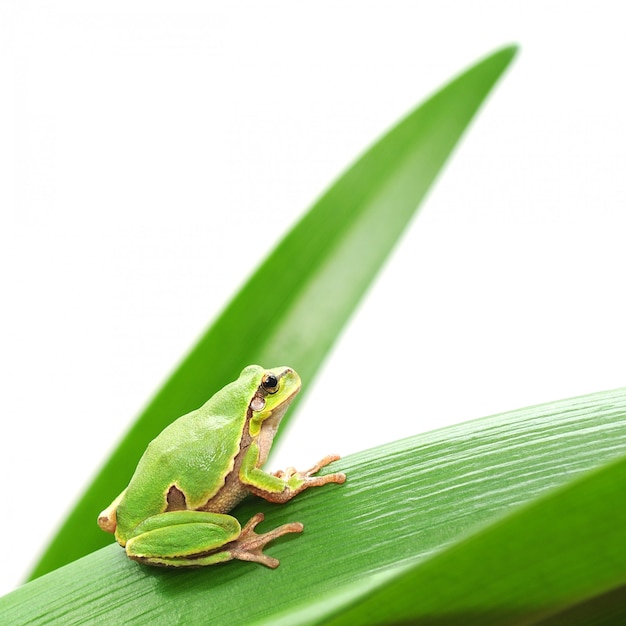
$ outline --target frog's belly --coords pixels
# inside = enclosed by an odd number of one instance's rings
[[[218,513],[227,513],[246,497],[249,492],[239,481],[239,471],[232,471],[227,477],[223,486],[207,503],[197,508],[196,510]]]

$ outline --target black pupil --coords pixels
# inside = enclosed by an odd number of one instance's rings
[[[269,391],[274,391],[278,384],[278,378],[277,380],[276,376],[269,374],[271,375],[267,375],[263,381],[263,387]]]

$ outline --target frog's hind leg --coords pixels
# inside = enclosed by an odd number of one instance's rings
[[[229,560],[230,556],[222,552],[221,547],[238,538],[241,532],[239,522],[232,516],[220,514],[186,510],[163,513],[147,518],[134,529],[133,536],[126,541],[125,549],[130,558],[148,564],[160,566],[197,566]],[[197,555],[211,556],[202,564],[196,560]]]
[[[273,569],[279,565],[278,560],[263,553],[264,546],[276,538],[288,533],[301,532],[304,527],[299,523],[286,524],[266,533],[258,534],[253,530],[265,517],[260,513],[254,516],[242,530],[236,518],[227,515],[195,511],[174,511],[153,516],[138,525],[132,538],[126,542],[126,551],[130,558],[151,565],[169,567],[199,567],[235,559],[257,562]]]
[[[116,517],[117,513],[117,506],[126,492],[125,488],[107,508],[100,513],[98,517],[98,524],[102,530],[112,533],[115,533],[117,525],[117,521]]]

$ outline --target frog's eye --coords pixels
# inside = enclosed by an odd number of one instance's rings
[[[278,381],[277,377],[272,374],[265,374],[261,382],[262,385],[265,390],[266,391],[271,394],[278,392]]]

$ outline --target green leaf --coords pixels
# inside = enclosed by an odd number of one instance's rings
[[[302,494],[287,505],[275,506],[250,498],[236,513],[244,521],[260,509],[267,513],[266,529],[290,521],[304,522],[305,533],[274,542],[268,552],[283,561],[276,571],[240,561],[187,572],[152,569],[128,560],[119,546],[110,546],[25,585],[0,600],[0,623],[18,624],[49,623],[212,623],[249,624],[258,620],[274,624],[383,623],[425,616],[425,624],[512,623],[521,615],[539,616],[609,591],[626,582],[626,499],[622,496],[626,477],[626,388],[506,413],[417,436],[347,457],[336,465],[347,473],[349,481]]]
[[[73,510],[32,573],[35,578],[110,542],[110,538],[95,525],[96,516],[125,486],[148,442],[175,418],[199,406],[217,390],[238,376],[241,369],[252,362],[268,365],[287,363],[296,368],[306,382],[311,380],[329,350],[487,94],[516,53],[516,47],[507,47],[486,58],[442,89],[402,121],[355,163],[321,198],[284,239],[249,280],[150,403]],[[266,298],[268,285],[272,286],[272,298]]]
[[[581,602],[593,601],[595,611],[605,610],[608,602],[626,581],[626,499],[623,494],[626,483],[626,455],[609,464],[477,533],[429,560],[402,573],[358,598],[353,597],[330,619],[307,621],[331,626],[366,625],[399,623],[484,625],[534,623],[550,615],[556,624],[558,612],[579,614]],[[613,605],[610,615],[615,616]]]
[[[622,586],[603,594],[597,595],[582,603],[570,605],[557,613],[551,615],[545,619],[535,622],[536,626],[588,626],[592,624],[596,626],[612,626],[618,624],[626,624],[626,586]]]

